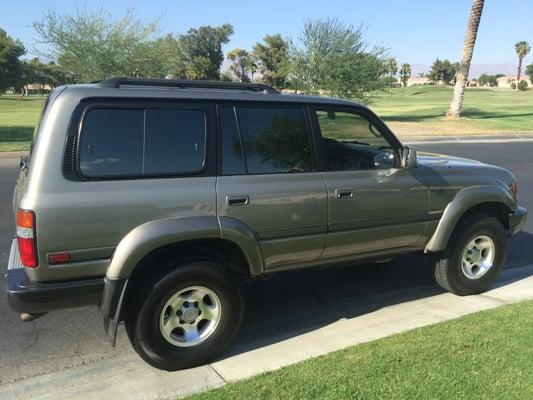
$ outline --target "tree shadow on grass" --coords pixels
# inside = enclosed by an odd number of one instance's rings
[[[0,143],[11,142],[28,142],[32,140],[33,134],[33,127],[19,126],[11,126],[5,127],[0,127]]]
[[[431,108],[418,113],[412,114],[407,113],[403,114],[398,114],[383,116],[382,119],[388,122],[420,122],[428,120],[433,120],[444,117],[444,111],[443,107],[438,107],[434,108]]]
[[[522,117],[526,117],[530,116],[533,117],[533,112],[520,113],[498,112],[492,111],[488,112],[485,110],[478,108],[466,108],[462,115],[467,118],[476,119],[496,119],[507,118]]]
[[[424,110],[419,113],[410,114],[408,113],[383,116],[382,119],[388,122],[422,122],[424,121],[441,119],[445,117],[445,107],[436,107],[430,109]],[[507,112],[505,111],[497,112],[493,110],[489,111],[479,108],[467,108],[463,110],[462,116],[469,119],[478,120],[486,120],[497,119],[512,118],[533,117],[533,112],[517,113]]]

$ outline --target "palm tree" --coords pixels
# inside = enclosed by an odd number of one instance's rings
[[[406,63],[405,63],[401,65],[400,74],[400,78],[402,85],[402,93],[403,95],[403,90],[407,85],[408,80],[411,76],[411,68],[410,64]]]
[[[398,70],[396,58],[391,58],[389,60],[388,58],[386,65],[386,69],[389,74],[389,95],[391,95],[392,82],[395,74],[396,74]]]
[[[517,87],[517,91],[518,89],[518,83],[520,82],[522,66],[523,60],[528,53],[530,52],[531,48],[531,47],[528,42],[524,41],[519,42],[515,44],[515,49],[519,59],[517,74],[517,81],[516,83]]]
[[[484,4],[484,0],[473,0],[462,52],[461,56],[461,60],[457,69],[456,79],[453,98],[446,116],[456,117],[460,117],[462,112],[465,88],[468,76],[472,57],[480,20]]]

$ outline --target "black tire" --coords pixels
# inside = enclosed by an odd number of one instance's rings
[[[135,350],[141,358],[154,367],[170,371],[194,367],[208,363],[221,353],[232,340],[240,325],[243,313],[243,301],[238,284],[223,266],[213,261],[186,261],[175,263],[173,271],[149,284],[143,285],[145,290],[140,295],[135,307],[127,313],[125,320],[128,336]],[[163,337],[159,327],[159,322],[162,309],[169,298],[180,290],[191,286],[203,286],[213,291],[218,297],[220,301],[222,312],[220,321],[213,332],[201,343],[188,347],[179,347],[172,344]]]
[[[432,256],[431,261],[434,267],[435,278],[438,284],[444,289],[454,294],[462,296],[478,294],[486,291],[492,286],[502,269],[505,261],[507,249],[507,235],[505,230],[500,221],[494,217],[486,216],[474,216],[460,222],[454,231],[445,251]],[[488,236],[494,242],[495,252],[494,259],[492,267],[482,276],[476,279],[469,279],[462,270],[462,258],[464,250],[468,243],[480,235]]]

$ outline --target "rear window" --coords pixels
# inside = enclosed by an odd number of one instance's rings
[[[88,177],[127,177],[149,175],[164,175],[196,173],[202,170],[205,162],[206,128],[205,115],[202,110],[186,109],[142,109],[96,108],[89,111],[84,119],[80,142],[79,160],[81,173]]]

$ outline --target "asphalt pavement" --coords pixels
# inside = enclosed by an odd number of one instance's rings
[[[244,287],[247,306],[243,327],[234,344],[222,358],[230,359],[237,354],[256,351],[274,344],[314,332],[340,320],[371,312],[386,305],[400,304],[436,295],[442,292],[433,282],[432,271],[427,267],[423,256],[406,255],[384,264],[358,265],[346,268],[319,269],[279,273],[267,279],[249,283]],[[71,373],[81,366],[113,365],[113,360],[126,358],[133,363],[132,371],[143,363],[137,359],[127,340],[124,330],[120,329],[117,347],[111,349],[104,337],[100,315],[95,307],[54,312],[29,323],[20,322],[18,315],[10,310],[3,294],[5,283],[2,278],[0,285],[0,384],[19,381],[23,385],[25,379],[52,373]],[[510,142],[501,143],[418,143],[414,146],[419,150],[450,154],[476,159],[508,168],[520,179],[520,204],[533,211],[533,142]],[[11,197],[18,168],[16,159],[0,159],[0,265],[5,269],[9,247],[14,230],[11,207]],[[524,231],[511,239],[506,269],[525,268],[533,263],[533,218],[529,218]],[[206,382],[212,376],[206,375]]]

